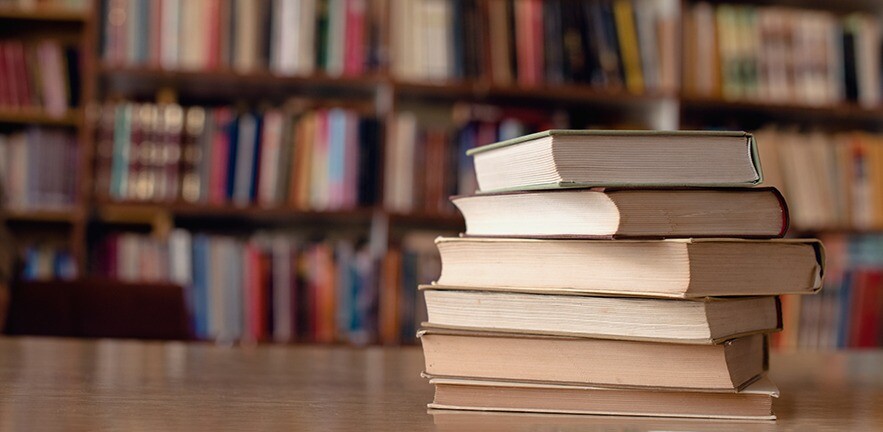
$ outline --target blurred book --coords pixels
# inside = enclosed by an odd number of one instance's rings
[[[30,210],[67,209],[75,203],[78,192],[78,148],[75,134],[63,130],[45,129],[33,127],[22,131],[0,136],[0,175],[2,179],[6,201],[5,205],[11,210]]]
[[[114,66],[142,66],[169,70],[208,71],[230,70],[242,73],[268,71],[285,76],[309,76],[320,71],[332,76],[361,76],[380,67],[379,31],[386,10],[385,1],[350,0],[214,0],[198,1],[176,0],[147,1],[137,0],[108,0],[102,10],[103,43],[102,54],[107,64]]]
[[[66,114],[67,110],[78,105],[80,88],[79,55],[77,48],[72,45],[64,45],[59,41],[47,39],[38,40],[0,39],[0,111],[18,111],[42,113],[51,117],[61,117]]]
[[[272,108],[261,111],[238,111],[228,107],[182,107],[174,104],[122,103],[104,105],[97,133],[97,157],[96,190],[99,196],[117,200],[202,203],[216,205],[231,204],[239,206],[286,207],[307,210],[341,210],[373,205],[377,201],[379,161],[379,121],[342,108],[291,110],[284,108]]]

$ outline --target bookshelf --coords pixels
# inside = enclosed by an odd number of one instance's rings
[[[16,23],[0,33],[23,32],[29,27],[40,28],[37,34],[73,39],[81,48],[81,104],[56,117],[38,111],[0,109],[0,128],[19,128],[26,125],[73,129],[79,138],[78,197],[70,210],[11,211],[9,222],[32,230],[46,224],[67,226],[64,236],[83,275],[93,271],[96,254],[104,237],[132,231],[146,234],[150,241],[167,236],[177,228],[216,235],[249,236],[252,232],[293,233],[311,240],[334,238],[339,231],[357,244],[369,244],[380,285],[402,269],[402,263],[418,256],[428,262],[432,232],[457,232],[464,228],[461,217],[450,208],[422,202],[428,199],[423,192],[407,198],[404,206],[390,205],[388,185],[395,182],[389,158],[402,140],[395,134],[403,114],[413,114],[415,131],[408,146],[430,151],[425,136],[433,135],[446,144],[433,150],[446,157],[459,151],[464,139],[495,135],[514,123],[524,133],[536,127],[583,127],[659,128],[659,129],[726,127],[754,130],[772,123],[799,130],[815,129],[831,132],[883,130],[883,100],[871,103],[850,97],[833,97],[818,101],[725,96],[720,82],[700,91],[684,75],[685,85],[670,85],[672,66],[678,82],[687,59],[683,35],[674,30],[696,6],[717,8],[727,2],[663,1],[640,19],[658,19],[661,37],[658,55],[675,61],[648,70],[659,75],[654,85],[630,86],[624,69],[619,72],[623,79],[610,81],[610,71],[603,78],[589,76],[565,59],[558,60],[565,73],[538,61],[529,40],[510,40],[509,58],[496,59],[497,64],[478,63],[479,54],[465,49],[465,41],[453,38],[451,30],[429,27],[443,38],[451,36],[450,52],[437,64],[403,43],[402,34],[425,38],[424,33],[396,24],[403,3],[395,0],[371,2],[363,16],[364,39],[356,43],[365,52],[354,54],[346,50],[348,40],[322,39],[318,29],[314,35],[289,35],[304,53],[324,42],[327,53],[313,52],[317,58],[285,57],[274,43],[278,26],[269,14],[262,23],[242,34],[225,33],[223,28],[207,27],[208,40],[189,41],[183,32],[173,41],[123,39],[137,48],[135,55],[111,46],[101,2],[90,2],[85,12],[38,8],[33,10],[12,9],[0,3],[0,22]],[[284,109],[292,98],[318,109],[344,107],[379,121],[378,192],[372,203],[333,210],[304,208],[284,202],[268,206],[251,200],[247,204],[111,199],[96,191],[100,112],[106,102],[179,104],[184,108],[223,106],[262,114],[267,109]],[[749,1],[759,9],[770,5],[809,7],[834,12],[841,19],[855,12],[877,12],[877,3],[858,1],[833,6],[819,1],[809,6],[794,5],[789,0]],[[225,19],[225,7],[253,16],[269,13],[264,8],[275,1],[213,0],[205,4],[220,5],[218,19]],[[855,227],[795,227],[798,233],[842,234],[852,236],[874,231]],[[596,0],[562,2],[565,11],[577,11],[590,17]],[[257,43],[259,56],[238,62],[236,43]],[[503,12],[528,16],[539,2],[517,0],[520,9]],[[442,168],[442,178],[462,170],[459,161],[450,161]],[[479,19],[491,4],[485,0],[467,1],[462,4],[475,5]],[[326,10],[319,20],[331,26],[342,18]],[[125,0],[107,2],[112,9],[134,7]],[[518,69],[528,65],[538,76],[519,77]],[[349,55],[364,59],[361,67],[353,69]],[[397,342],[406,338],[390,334],[380,342]],[[200,46],[218,54],[206,57],[198,54]],[[402,59],[419,62],[422,66],[411,70]],[[122,25],[154,25],[150,14],[146,21]],[[477,28],[463,30],[483,41]],[[423,264],[423,273],[432,273],[431,264]],[[399,290],[407,281],[397,276]],[[430,18],[439,12],[429,7]]]

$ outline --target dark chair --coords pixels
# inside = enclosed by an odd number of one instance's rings
[[[192,338],[183,288],[177,285],[161,283],[128,283],[105,279],[84,279],[75,281],[17,282],[11,289],[10,307],[5,331],[9,334],[82,337],[93,338],[123,338],[185,340]]]

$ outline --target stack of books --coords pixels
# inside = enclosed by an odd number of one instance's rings
[[[712,418],[773,419],[772,400],[779,392],[767,376],[768,334],[781,329],[779,294],[814,294],[821,286],[824,264],[823,248],[817,240],[784,240],[788,219],[786,204],[775,188],[753,188],[763,180],[754,137],[742,132],[622,132],[553,130],[473,149],[474,163],[480,194],[452,199],[467,220],[465,236],[436,239],[443,265],[436,284],[423,286],[429,319],[420,335],[426,362],[426,374],[437,389],[431,408]]]

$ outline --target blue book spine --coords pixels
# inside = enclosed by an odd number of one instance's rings
[[[121,199],[126,197],[129,163],[130,142],[131,134],[131,122],[132,104],[123,104],[116,106],[114,132],[114,140],[112,160],[111,175],[110,194],[112,198]]]
[[[329,133],[328,138],[329,146],[328,165],[329,163],[328,175],[329,193],[331,194],[329,202],[335,207],[339,207],[343,199],[345,170],[345,164],[346,124],[347,120],[345,111],[341,109],[331,109],[328,114],[328,127]]]
[[[22,273],[22,278],[25,280],[34,280],[38,278],[39,256],[39,252],[36,247],[30,246],[25,250],[25,261]]]
[[[236,166],[238,158],[237,149],[238,151],[239,125],[239,119],[237,118],[229,122],[228,135],[229,149],[228,156],[226,192],[226,196],[229,201],[233,198],[236,179]]]
[[[251,162],[249,190],[249,202],[256,202],[259,173],[260,160],[261,156],[261,149],[263,130],[263,116],[256,116],[255,120],[254,137],[253,156]]]

